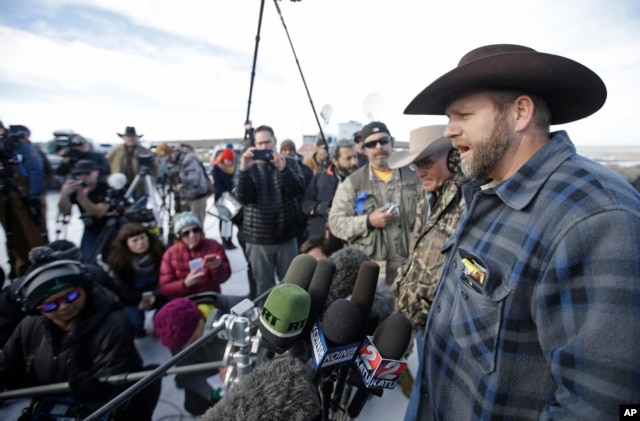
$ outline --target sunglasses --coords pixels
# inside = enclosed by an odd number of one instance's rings
[[[189,237],[190,233],[197,234],[202,232],[202,229],[199,227],[195,227],[190,230],[185,230],[180,232],[180,237],[185,238]]]
[[[382,145],[386,145],[387,144],[391,141],[390,137],[386,136],[376,140],[364,143],[363,146],[368,149],[370,149],[375,148],[378,144]]]
[[[80,288],[76,287],[71,291],[67,294],[55,300],[41,305],[35,308],[42,313],[47,313],[55,311],[59,308],[62,302],[69,304],[75,302],[80,296]]]
[[[410,170],[415,171],[418,169],[421,169],[426,170],[432,168],[435,162],[430,160],[421,160],[421,161],[414,163],[410,164],[409,166]]]

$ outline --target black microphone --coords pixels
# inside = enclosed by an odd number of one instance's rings
[[[309,334],[314,325],[322,316],[325,304],[336,269],[336,264],[326,258],[318,262],[308,288],[308,292],[311,299],[311,306],[308,320],[299,338],[289,351],[291,355],[301,359],[304,363],[311,357],[311,353],[310,345],[311,343]]]
[[[369,319],[375,296],[380,268],[377,263],[370,261],[366,261],[361,264],[353,289],[351,300],[360,310],[361,314],[362,326],[360,333],[360,339],[364,338],[367,332]]]
[[[348,415],[352,418],[357,418],[371,394],[382,395],[382,388],[393,389],[407,364],[405,361],[400,361],[409,345],[412,337],[412,325],[407,317],[399,313],[391,313],[380,325],[374,334],[372,342],[365,340],[354,362],[354,366],[360,375],[360,382],[358,382],[358,388],[347,410]]]
[[[252,372],[244,376],[228,390],[220,401],[202,415],[198,420],[205,421],[230,420],[240,419],[245,420],[271,419],[280,420],[302,420],[313,419],[319,415],[321,408],[318,393],[312,381],[312,374],[310,368],[294,358],[283,357],[264,361],[256,366]]]
[[[331,304],[324,314],[322,322],[316,321],[310,332],[310,338],[313,350],[312,355],[313,364],[316,371],[350,364],[353,360],[360,345],[359,336],[361,325],[360,311],[357,306],[349,300],[343,299],[338,299]]]
[[[309,287],[311,281],[316,269],[318,262],[314,257],[307,254],[298,254],[291,262],[283,279],[283,284],[296,284],[306,291]]]

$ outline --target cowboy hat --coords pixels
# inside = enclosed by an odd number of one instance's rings
[[[426,126],[410,131],[409,150],[393,152],[389,157],[388,162],[389,167],[393,169],[400,168],[411,164],[424,158],[444,150],[448,150],[453,148],[451,139],[445,138],[444,135],[445,125],[435,125],[431,126]]]
[[[598,75],[583,65],[568,58],[536,51],[528,47],[508,44],[497,44],[477,48],[464,55],[456,67],[430,84],[410,102],[404,111],[405,114],[425,114],[442,115],[453,96],[465,90],[477,88],[498,88],[515,89],[540,96],[547,102],[551,115],[551,124],[561,124],[581,119],[594,113],[602,107],[605,102],[607,94],[605,85]]]
[[[118,137],[119,136],[122,138],[126,136],[134,136],[139,138],[143,137],[142,133],[141,135],[137,135],[135,127],[131,126],[127,126],[125,130],[125,133],[123,134],[118,133]]]

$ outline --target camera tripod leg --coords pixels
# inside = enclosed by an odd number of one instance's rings
[[[97,263],[97,256],[103,252],[106,245],[115,238],[118,230],[122,224],[119,217],[113,217],[108,220],[98,238],[92,248],[89,256],[85,259],[85,263]]]

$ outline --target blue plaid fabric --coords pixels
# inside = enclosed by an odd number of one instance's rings
[[[619,403],[640,403],[640,197],[630,184],[612,171],[577,154],[567,134],[563,131],[556,133],[516,174],[498,186],[485,188],[477,181],[470,182],[463,189],[467,208],[456,231],[443,248],[446,258],[426,328],[422,386],[422,414],[432,410],[438,420],[618,419]],[[487,271],[483,284],[473,281],[464,271],[463,256]]]

